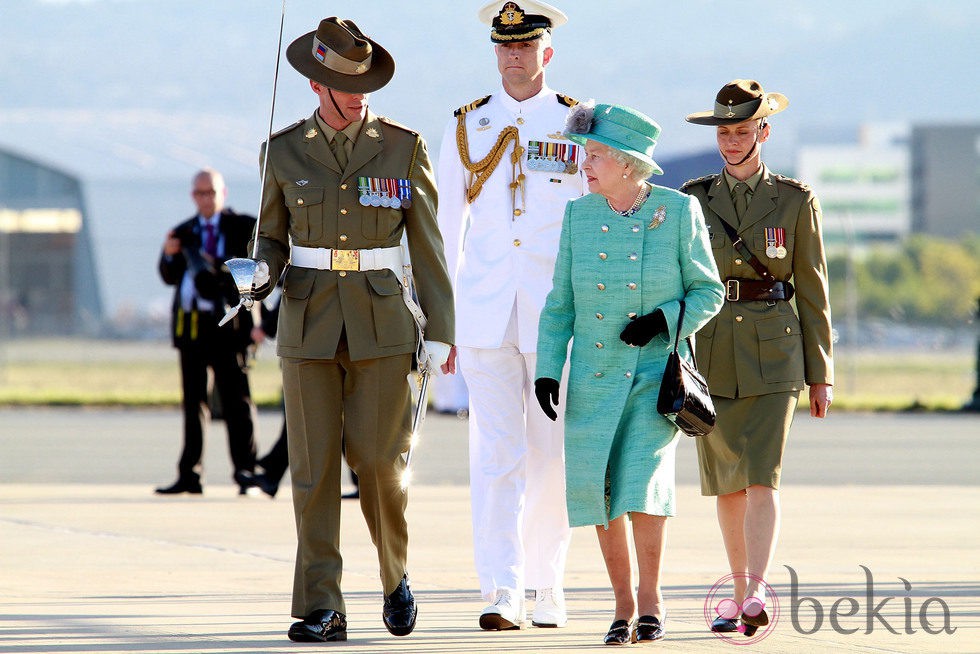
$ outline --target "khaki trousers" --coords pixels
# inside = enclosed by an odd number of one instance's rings
[[[407,378],[411,365],[411,354],[360,361],[351,361],[343,338],[334,360],[282,358],[282,369],[292,490],[298,540],[291,615],[303,619],[316,609],[331,609],[347,614],[340,586],[343,566],[340,550],[341,461],[343,455],[359,479],[360,506],[378,553],[384,594],[391,594],[406,572],[408,532],[405,517],[408,496],[399,486],[404,466],[402,455],[410,441],[411,397]]]

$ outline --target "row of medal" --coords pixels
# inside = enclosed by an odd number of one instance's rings
[[[578,172],[576,161],[578,157],[579,146],[575,144],[569,144],[549,142],[529,141],[527,147],[527,168],[531,170],[574,174]]]
[[[785,229],[780,227],[765,227],[766,248],[765,253],[768,258],[773,259],[784,259],[787,255],[787,250],[785,246]]]
[[[380,178],[358,177],[359,203],[363,206],[382,207],[398,209],[411,207],[412,197],[411,183],[409,179],[389,178]]]

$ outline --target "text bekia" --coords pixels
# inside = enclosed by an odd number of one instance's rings
[[[814,597],[800,596],[798,575],[792,567],[784,566],[789,570],[791,581],[791,595],[790,610],[793,627],[798,633],[809,635],[821,630],[826,615],[832,629],[839,634],[853,634],[860,631],[861,627],[841,623],[841,618],[861,616],[861,605],[858,599],[846,596],[836,599],[826,613],[822,603]],[[899,577],[905,588],[907,595],[899,600],[904,602],[904,634],[914,634],[913,616],[917,615],[920,628],[933,636],[941,633],[952,634],[957,630],[951,624],[951,612],[948,604],[941,597],[929,597],[922,602],[917,611],[913,611],[911,594],[912,586],[908,580]],[[883,609],[893,600],[900,598],[891,596],[879,599],[875,596],[873,576],[868,568],[861,564],[866,576],[865,610],[864,619],[865,634],[871,634],[876,626],[882,626],[895,635],[902,633],[890,624],[882,614]],[[811,611],[812,625],[805,629],[801,622],[801,611]],[[942,627],[936,627],[941,616]],[[938,620],[931,621],[930,616]]]

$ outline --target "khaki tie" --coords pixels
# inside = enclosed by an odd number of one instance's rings
[[[332,151],[340,167],[341,171],[346,170],[348,159],[345,145],[348,140],[347,136],[341,131],[337,131],[330,143]]]
[[[745,213],[746,212],[749,200],[748,196],[749,188],[747,184],[743,182],[738,182],[734,187],[734,204],[737,218],[741,220]]]

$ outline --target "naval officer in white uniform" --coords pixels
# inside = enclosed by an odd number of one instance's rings
[[[482,593],[489,603],[480,616],[480,626],[485,630],[519,629],[525,621],[524,590],[535,590],[532,624],[539,627],[563,627],[567,622],[562,583],[570,536],[565,499],[562,419],[554,423],[540,411],[533,393],[539,315],[550,290],[566,201],[584,194],[585,182],[579,169],[583,151],[561,134],[568,109],[577,102],[547,87],[544,70],[553,55],[550,31],[568,20],[557,8],[534,0],[494,1],[479,10],[479,18],[490,27],[503,88],[456,110],[444,134],[438,165],[439,223],[446,243],[447,263],[455,284],[458,360],[470,394],[470,475],[475,561]]]

